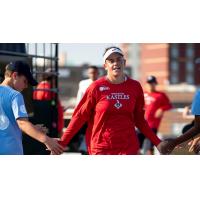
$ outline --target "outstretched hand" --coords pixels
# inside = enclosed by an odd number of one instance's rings
[[[54,155],[58,155],[62,153],[63,153],[64,149],[64,147],[58,143],[58,140],[60,139],[54,138],[47,137],[47,138],[44,144],[46,145],[47,149],[47,150],[51,151],[51,154]]]
[[[174,143],[174,139],[167,139],[163,141],[157,146],[157,148],[161,155],[162,154],[167,155],[171,153],[176,146],[175,141]]]
[[[189,152],[193,152],[192,151],[196,154],[198,154],[200,150],[200,137],[198,137],[188,143],[189,146],[190,144]]]

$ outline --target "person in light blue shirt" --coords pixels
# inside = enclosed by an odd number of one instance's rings
[[[19,154],[19,155],[23,154],[22,141],[22,135],[21,131],[18,126],[17,121],[18,119],[22,118],[26,118],[28,117],[24,103],[24,102],[23,98],[21,94],[10,87],[8,86],[4,86],[0,85],[0,103],[1,101],[0,108],[0,154]]]
[[[200,115],[200,91],[199,89],[196,93],[192,103],[191,109],[191,113],[194,115]]]
[[[24,90],[30,84],[33,86],[37,85],[37,81],[33,77],[30,71],[29,65],[21,61],[17,61],[13,63],[9,63],[6,67],[5,72],[5,77],[4,81],[0,85],[0,155],[23,155],[22,136],[22,131],[37,140],[45,144],[48,150],[49,150],[54,154],[59,154],[63,152],[63,146],[59,145],[56,139],[51,138],[44,134],[41,129],[38,128],[28,121],[28,117],[24,102],[23,96],[20,92]]]

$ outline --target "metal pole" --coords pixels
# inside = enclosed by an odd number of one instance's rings
[[[38,71],[37,62],[37,58],[35,58],[35,65],[36,73]],[[37,57],[37,43],[35,43],[35,54]],[[38,79],[37,73],[36,75],[36,79]]]
[[[46,69],[46,62],[45,55],[46,51],[45,53],[46,48],[45,50],[46,47],[44,42],[43,44],[43,50],[44,62],[43,67],[44,65],[43,71],[47,70]]]
[[[56,57],[55,62],[55,72],[59,73],[58,72],[58,43],[55,43],[55,59]],[[57,75],[56,79],[55,83],[56,81],[55,85],[56,83],[55,87],[58,88],[58,77]]]

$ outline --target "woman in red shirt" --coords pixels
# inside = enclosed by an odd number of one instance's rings
[[[127,155],[136,155],[139,151],[139,146],[138,139],[135,132],[135,126],[139,128],[141,131],[158,149],[161,153],[165,153],[167,142],[161,142],[160,140],[152,131],[144,118],[144,98],[142,88],[139,82],[131,79],[124,74],[125,61],[123,53],[118,47],[111,47],[106,49],[103,57],[105,70],[107,71],[107,75],[93,82],[87,90],[81,101],[76,107],[71,120],[67,128],[60,141],[63,146],[67,145],[72,137],[75,135],[85,122],[89,123],[86,133],[86,143],[89,154],[110,155],[118,155],[122,154]]]

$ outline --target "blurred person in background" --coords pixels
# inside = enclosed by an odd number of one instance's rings
[[[144,118],[144,96],[142,88],[139,82],[131,79],[124,73],[124,70],[126,62],[124,58],[124,54],[120,48],[116,47],[108,47],[105,51],[103,58],[104,67],[107,73],[107,75],[95,81],[89,86],[80,102],[75,109],[71,120],[59,143],[66,147],[71,139],[86,122],[88,126],[86,133],[86,142],[88,153],[94,155],[128,155],[126,154],[137,155],[139,152],[139,144],[134,127],[137,126],[140,130],[157,148],[162,154],[166,153],[166,147],[169,142],[162,142],[151,129]]]
[[[147,121],[150,127],[155,134],[157,134],[158,129],[162,118],[164,114],[164,112],[172,108],[172,106],[169,99],[165,93],[163,92],[157,91],[157,87],[156,89],[158,83],[156,77],[152,75],[151,75],[147,77],[145,90],[144,94],[145,104],[145,118]],[[147,138],[143,138],[143,134],[139,133],[139,136],[142,148],[142,153],[148,155],[152,155],[154,154],[152,142]]]
[[[98,73],[98,68],[95,66],[92,65],[88,67],[87,71],[88,79],[83,80],[82,79],[79,83],[78,93],[77,94],[76,105],[78,105],[78,104],[82,98],[85,93],[87,89],[91,84],[92,83],[96,80],[98,79],[99,71]]]
[[[53,100],[55,97],[56,93],[50,89],[55,88],[55,81],[56,75],[52,72],[50,68],[49,68],[45,70],[45,72],[43,76],[43,80],[37,85],[36,89],[33,93],[33,99],[36,100]],[[62,132],[64,125],[64,120],[63,116],[64,110],[61,104],[59,97],[57,95],[57,106],[58,118],[57,125],[58,133],[61,137],[62,133]]]

